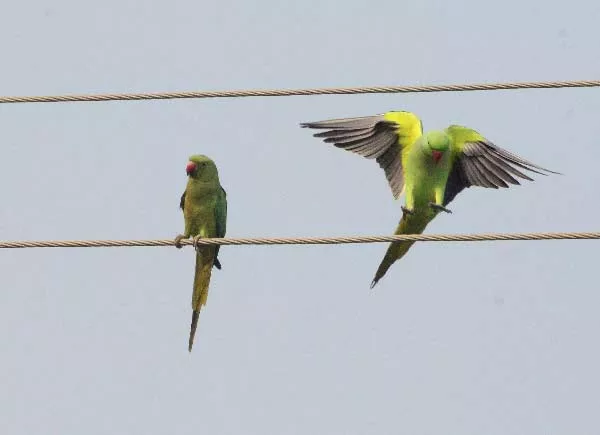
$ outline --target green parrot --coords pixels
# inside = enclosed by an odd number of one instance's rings
[[[226,192],[220,184],[217,167],[211,159],[203,155],[194,155],[189,158],[186,168],[188,179],[186,188],[180,199],[180,207],[183,211],[185,224],[185,230],[183,235],[178,235],[175,239],[175,245],[181,249],[181,239],[193,237],[195,241],[200,238],[224,237],[226,232],[227,206]],[[193,312],[189,336],[188,351],[191,352],[201,307],[206,304],[212,268],[222,269],[218,258],[219,246],[197,246],[192,301]]]
[[[520,169],[528,170],[539,174],[558,173],[538,166],[495,145],[473,129],[453,124],[442,131],[430,131],[424,134],[421,120],[413,113],[405,111],[391,111],[380,115],[302,123],[301,127],[328,130],[313,135],[335,146],[358,154],[366,158],[376,160],[384,171],[395,200],[405,191],[405,204],[402,208],[403,214],[394,234],[421,234],[440,211],[451,213],[447,206],[463,189],[474,186],[498,189],[520,184],[517,178],[533,181],[530,177],[524,174]],[[371,289],[382,278],[393,263],[403,257],[414,243],[413,241],[391,242],[371,284]]]

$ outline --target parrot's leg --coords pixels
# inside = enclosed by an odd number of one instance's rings
[[[199,248],[198,241],[200,239],[204,237],[200,234],[193,237],[193,245],[196,251],[198,251]]]
[[[203,225],[200,229],[199,233],[195,236],[193,238],[193,245],[196,251],[198,252],[199,247],[198,242],[201,238],[206,238],[211,236],[207,234],[206,228]]]
[[[181,241],[182,240],[187,238],[189,238],[181,234],[180,234],[175,237],[174,242],[175,248],[176,246],[179,250],[180,249],[182,248]]]
[[[404,206],[401,206],[401,210],[402,210],[404,214],[411,215],[415,214],[413,210],[408,208]]]
[[[443,211],[447,213],[451,213],[453,212],[442,205],[431,202],[429,204],[431,208],[432,208],[437,211]]]
[[[443,204],[444,192],[445,188],[438,186],[434,189],[434,194],[435,202],[431,202],[429,203],[430,207],[436,211],[443,211],[447,213],[452,213],[451,211],[442,205]]]

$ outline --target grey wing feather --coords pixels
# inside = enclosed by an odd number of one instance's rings
[[[400,158],[398,155],[398,151],[394,148],[390,148],[376,160],[384,171],[393,194],[396,199],[400,196],[404,187],[404,176]]]
[[[382,154],[391,146],[397,143],[396,124],[392,122],[385,121],[382,115],[355,118],[339,119],[305,123],[301,124],[302,128],[327,129],[328,131],[320,133],[315,133],[315,137],[325,138],[323,142],[332,143],[337,147],[348,150],[367,158],[376,158]]]
[[[449,204],[456,196],[459,193],[465,188],[470,186],[467,176],[466,171],[459,159],[454,165],[448,177],[444,195],[443,205],[445,206]]]
[[[341,118],[321,121],[302,123],[301,127],[328,129],[341,129],[345,130],[352,129],[370,129],[379,122],[383,121],[383,115],[376,115],[374,116],[348,118]]]
[[[499,187],[494,183],[493,178],[485,169],[480,163],[477,158],[473,158],[468,161],[466,165],[471,165],[473,169],[478,175],[478,179],[481,183],[483,188],[484,187],[497,189]]]
[[[548,173],[558,173],[537,165],[499,147],[488,141],[470,142],[465,144],[462,153],[457,159],[449,176],[445,192],[444,205],[449,203],[465,188],[472,186],[477,186],[489,188],[508,188],[510,184],[515,185],[521,184],[515,177],[533,181],[533,179],[521,172],[516,167],[544,175]]]
[[[376,115],[364,117],[337,119],[315,122],[301,123],[302,128],[325,129],[329,131],[314,134],[315,137],[324,138],[324,142],[333,144],[337,147],[357,154],[369,159],[375,159],[384,171],[395,198],[399,198],[404,186],[404,179],[400,157],[400,152],[398,143],[397,124],[384,119],[383,115]]]
[[[324,142],[329,143],[336,142],[341,143],[345,141],[354,141],[364,137],[368,137],[373,135],[373,129],[351,129],[349,130],[340,132],[339,130],[331,130],[319,133],[314,134],[314,137],[323,138]]]

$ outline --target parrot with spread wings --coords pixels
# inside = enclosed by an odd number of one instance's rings
[[[413,113],[406,111],[391,111],[380,115],[302,123],[300,127],[327,130],[313,135],[335,146],[358,154],[368,159],[375,159],[384,172],[395,199],[405,192],[405,204],[402,208],[402,216],[394,234],[421,234],[429,223],[441,212],[451,213],[447,206],[463,189],[473,186],[497,189],[520,184],[517,178],[534,181],[521,170],[531,171],[539,174],[558,173],[541,167],[495,145],[475,130],[460,125],[451,125],[443,131],[423,132],[422,121]],[[373,278],[371,289],[384,276],[393,263],[403,257],[415,241],[400,241],[391,243]]]

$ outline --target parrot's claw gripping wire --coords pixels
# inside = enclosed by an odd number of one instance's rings
[[[430,202],[429,205],[435,210],[439,211],[443,211],[447,213],[452,213],[452,211],[441,205]]]
[[[198,235],[193,237],[193,246],[196,252],[198,252],[199,247],[198,242],[202,237],[203,236]]]
[[[180,234],[176,236],[174,240],[174,244],[177,249],[181,249],[182,248],[181,241],[182,239],[187,238],[181,234]]]

